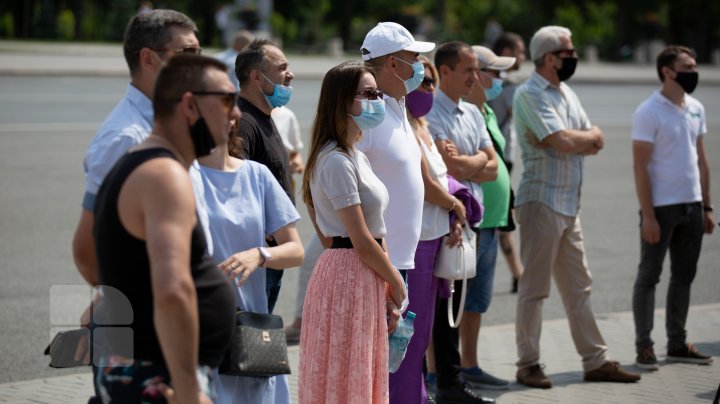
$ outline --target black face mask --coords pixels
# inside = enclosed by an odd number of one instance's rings
[[[695,89],[698,83],[699,76],[698,72],[677,72],[676,76],[674,80],[681,86],[686,93],[691,94]]]
[[[190,134],[196,155],[197,158],[209,155],[212,150],[217,146],[213,138],[212,134],[203,117],[201,116],[194,124],[189,127]]]
[[[562,66],[557,70],[558,78],[561,82],[565,81],[572,77],[575,71],[577,65],[578,59],[575,57],[569,57],[565,58],[561,58]]]

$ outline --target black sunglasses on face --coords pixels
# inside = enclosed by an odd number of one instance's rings
[[[431,86],[435,86],[435,81],[433,78],[429,77],[424,77],[421,84],[424,88],[429,89]]]
[[[566,49],[558,50],[551,53],[557,56],[558,56],[564,53],[570,53],[571,55],[575,55],[576,52],[574,48],[570,49]]]
[[[367,89],[365,90],[359,91],[354,94],[358,95],[362,95],[365,98],[372,100],[382,99],[383,95],[382,91],[371,89]]]
[[[196,91],[191,94],[198,96],[217,96],[221,97],[221,101],[223,105],[223,109],[227,112],[233,109],[237,102],[238,94],[237,92],[232,92],[210,91]]]
[[[152,49],[153,51],[160,52],[172,52],[177,54],[181,53],[185,54],[189,54],[200,55],[202,52],[202,48],[188,47],[184,47],[186,48],[156,48]]]

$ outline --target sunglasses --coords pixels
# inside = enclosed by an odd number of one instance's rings
[[[202,48],[190,47],[186,47],[184,48],[156,48],[152,49],[153,51],[160,52],[172,52],[177,54],[181,53],[186,54],[200,55],[202,52]]]
[[[422,86],[426,89],[430,89],[431,86],[435,86],[435,81],[433,78],[429,77],[424,77],[421,83]]]
[[[365,90],[359,91],[354,94],[359,95],[360,95],[367,99],[372,100],[382,99],[384,93],[380,91],[375,89],[367,89]]]
[[[564,53],[570,53],[571,55],[575,55],[576,52],[574,48],[570,49],[566,49],[558,50],[551,53],[557,56],[558,56]]]
[[[220,97],[222,102],[224,111],[228,113],[233,109],[237,102],[238,94],[237,92],[206,91],[196,91],[191,94],[198,96],[216,96]]]

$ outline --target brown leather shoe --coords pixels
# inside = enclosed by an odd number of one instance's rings
[[[606,361],[601,367],[584,373],[584,381],[603,382],[612,382],[629,383],[636,382],[641,379],[641,375],[637,373],[629,372],[621,368],[618,362],[614,361]]]
[[[544,366],[537,364],[534,365],[518,369],[516,376],[517,382],[530,387],[537,388],[548,389],[552,387],[552,383],[550,379],[546,377],[542,369]]]

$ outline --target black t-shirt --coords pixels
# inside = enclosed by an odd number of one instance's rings
[[[295,200],[292,188],[292,182],[289,163],[289,158],[281,137],[271,117],[260,110],[247,100],[241,97],[238,100],[238,105],[242,113],[238,126],[240,135],[244,143],[245,158],[258,162],[267,166],[294,204]]]
[[[175,158],[167,149],[153,148],[130,153],[123,156],[108,174],[98,192],[96,201],[94,234],[101,284],[112,288],[104,287],[105,293],[99,306],[101,311],[95,317],[94,341],[103,344],[105,354],[121,354],[127,357],[127,352],[117,352],[111,333],[119,327],[131,328],[133,333],[133,358],[152,361],[160,364],[165,363],[154,325],[154,311],[149,259],[146,242],[129,234],[120,221],[117,204],[120,191],[125,181],[136,168],[145,162],[154,158],[166,157]],[[198,221],[191,236],[191,254],[189,266],[196,289],[199,319],[199,364],[217,368],[230,342],[234,326],[235,306],[234,289],[227,277],[220,271],[207,251],[207,243]]]

